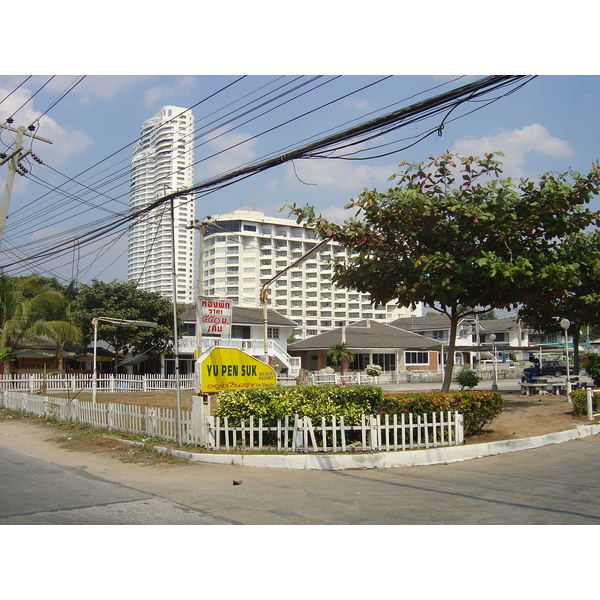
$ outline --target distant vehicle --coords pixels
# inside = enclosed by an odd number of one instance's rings
[[[545,361],[540,368],[541,374],[537,376],[555,376],[559,377],[567,374],[567,367],[565,361],[549,360],[551,361]],[[531,380],[535,369],[534,366],[524,369],[523,374],[527,380]]]

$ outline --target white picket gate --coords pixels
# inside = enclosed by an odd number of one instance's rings
[[[202,445],[210,449],[225,450],[254,450],[275,449],[280,452],[304,452],[393,451],[458,445],[464,442],[463,416],[457,412],[444,412],[415,416],[411,414],[391,415],[362,415],[360,425],[345,425],[343,417],[322,418],[320,424],[313,424],[310,417],[295,415],[292,421],[287,415],[274,426],[263,426],[262,419],[241,420],[239,426],[231,426],[227,418],[207,417],[199,420],[194,411],[180,410],[180,423],[175,409],[155,408],[123,403],[100,403],[45,396],[16,391],[3,391],[0,396],[2,406],[9,409],[61,420],[85,423],[95,427],[178,441],[178,425],[181,429],[181,444]]]

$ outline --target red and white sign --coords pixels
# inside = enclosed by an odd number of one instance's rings
[[[197,309],[200,315],[201,333],[204,334],[219,335],[229,337],[231,330],[232,302],[229,300],[206,298],[199,298]]]

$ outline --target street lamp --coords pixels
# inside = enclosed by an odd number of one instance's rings
[[[496,334],[492,333],[490,336],[490,340],[492,341],[493,346],[494,364],[492,384],[492,391],[498,391],[497,378],[497,358],[496,343],[495,345],[496,339]]]
[[[564,317],[560,322],[560,327],[564,330],[565,340],[566,365],[567,375],[566,383],[567,393],[567,400],[571,403],[571,391],[570,372],[569,359],[568,342],[568,338],[567,331],[571,324],[569,320]]]
[[[100,316],[92,319],[92,324],[94,328],[93,368],[92,402],[96,404],[97,386],[96,370],[97,352],[97,334],[98,322],[103,321],[115,325],[128,327],[130,326],[153,327],[159,326],[156,322],[142,321],[104,317]]]

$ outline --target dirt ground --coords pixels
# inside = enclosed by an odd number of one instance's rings
[[[548,394],[536,396],[527,396],[504,394],[504,408],[502,413],[480,434],[467,438],[467,444],[532,437],[575,428],[588,421],[584,418],[577,418],[573,415],[572,406],[565,397]],[[70,450],[108,454],[121,461],[147,465],[158,464],[182,464],[186,462],[167,456],[158,454],[150,450],[151,443],[168,446],[175,446],[156,439],[150,440],[148,445],[135,445],[127,446],[115,441],[111,436],[141,441],[142,437],[117,434],[103,435],[94,430],[66,425],[45,425],[48,433],[48,441]],[[171,408],[176,407],[176,394],[148,392],[137,394],[103,394],[98,397],[99,402],[124,402]],[[191,392],[183,392],[179,395],[182,409],[191,409]],[[33,421],[37,420],[43,425],[38,417],[29,417]],[[0,410],[0,419],[4,418]]]
[[[538,396],[512,395],[504,395],[504,405],[502,413],[492,422],[483,433],[467,438],[467,444],[532,437],[572,429],[589,421],[584,417],[574,417],[572,405],[565,396],[557,396],[553,394],[543,394]]]

